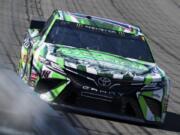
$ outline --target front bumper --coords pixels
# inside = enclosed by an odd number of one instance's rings
[[[95,110],[88,109],[86,108],[73,106],[65,104],[54,104],[54,103],[50,105],[56,110],[61,110],[62,112],[62,110],[67,112],[80,114],[82,115],[86,115],[98,118],[106,119],[115,121],[119,121],[126,122],[132,124],[136,124],[141,125],[141,123],[144,127],[144,124],[148,126],[148,125],[152,126],[150,125],[156,126],[160,126],[164,123],[157,121],[148,121],[142,118],[138,118],[130,116],[117,114],[104,112]]]
[[[71,81],[66,80],[61,75],[59,78],[59,82],[57,86],[50,90],[50,94],[54,96],[51,101],[55,103],[59,104],[59,106],[63,108],[67,108],[75,110],[79,110],[86,113],[101,115],[106,117],[110,117],[123,120],[134,121],[142,123],[163,123],[165,115],[165,111],[161,108],[163,108],[164,92],[164,88],[157,91],[140,91],[141,86],[136,86],[125,85],[128,87],[119,87],[119,88],[130,92],[122,95],[113,90],[113,93],[104,93],[104,91],[100,93],[100,91],[95,91],[87,89],[82,89],[82,87],[79,87],[79,84],[83,85],[87,85],[91,87],[91,88],[95,88],[94,84],[88,80],[83,77],[76,74],[67,74]],[[48,79],[54,79],[49,77],[48,77]],[[57,90],[58,94],[56,95]],[[54,73],[56,72],[51,72]]]

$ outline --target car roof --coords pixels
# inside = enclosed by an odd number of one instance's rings
[[[74,13],[66,11],[59,10],[55,10],[54,13],[56,15],[58,15],[58,19],[66,21],[74,22],[83,25],[88,25],[96,27],[105,28],[103,29],[108,29],[116,31],[121,32],[132,34],[136,36],[141,36],[144,34],[141,31],[141,29],[139,27],[117,21],[116,21],[109,19],[99,17],[95,16],[88,15],[80,13]]]

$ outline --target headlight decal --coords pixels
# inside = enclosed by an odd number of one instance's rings
[[[153,79],[151,75],[147,75],[145,78],[144,82],[146,85],[150,84],[153,80]]]
[[[56,78],[64,80],[67,79],[66,77],[58,73],[54,72],[52,72],[50,76],[52,78]]]
[[[159,89],[161,90],[151,91],[144,91],[140,94],[144,96],[145,96],[158,100],[160,103],[162,101],[163,95],[163,89]]]
[[[165,87],[165,86],[164,82],[160,81],[162,82],[153,82],[144,86],[141,90],[142,91],[156,91],[161,89]]]
[[[48,102],[51,102],[55,100],[57,98],[55,97],[59,97],[58,96],[64,89],[69,83],[69,81],[63,84],[59,87],[54,89],[42,94],[40,94],[40,98]]]

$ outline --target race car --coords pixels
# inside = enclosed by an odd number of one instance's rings
[[[30,26],[22,44],[21,55],[18,68],[18,73],[22,80],[35,90],[41,98],[49,103],[53,103],[62,107],[114,118],[131,121],[147,123],[160,124],[164,122],[167,110],[168,100],[170,89],[170,79],[162,69],[156,64],[147,41],[146,37],[142,32],[140,28],[132,25],[104,18],[77,13],[73,13],[59,10],[55,10],[47,21],[32,20]]]

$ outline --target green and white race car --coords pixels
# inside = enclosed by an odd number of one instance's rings
[[[114,118],[139,122],[159,124],[164,122],[166,114],[170,87],[170,83],[169,79],[163,70],[156,65],[147,42],[146,38],[139,28],[131,25],[103,18],[76,13],[72,13],[58,10],[55,10],[48,20],[47,22],[33,20],[24,39],[21,51],[21,56],[18,69],[19,76],[39,94],[40,98],[48,102],[56,104],[61,107]]]

